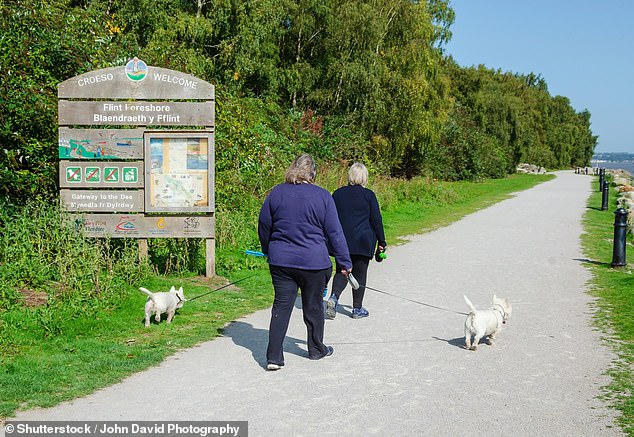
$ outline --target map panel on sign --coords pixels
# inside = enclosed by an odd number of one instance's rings
[[[143,129],[73,129],[65,127],[60,127],[58,149],[60,159],[95,160],[101,160],[136,159],[143,158]]]
[[[204,206],[208,203],[203,195],[207,183],[206,179],[201,175],[171,174],[153,175],[153,191],[154,195],[152,201],[153,206],[170,208],[185,207],[195,207]]]
[[[209,180],[209,173],[210,159],[209,155],[210,145],[209,136],[197,136],[192,133],[185,133],[181,135],[174,135],[154,133],[146,144],[146,152],[150,160],[146,164],[146,170],[149,174],[148,189],[146,193],[146,203],[147,211],[155,212],[174,211],[182,210],[187,211],[211,211],[211,204]]]

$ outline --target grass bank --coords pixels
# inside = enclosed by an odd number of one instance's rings
[[[219,250],[217,257],[224,258],[222,264],[233,267],[221,277],[210,280],[196,276],[154,276],[135,285],[121,284],[115,302],[84,316],[78,311],[64,312],[53,306],[14,306],[0,313],[0,417],[10,417],[20,410],[38,407],[48,407],[89,393],[122,380],[131,374],[158,364],[174,352],[217,337],[227,323],[271,305],[273,292],[264,259],[244,256],[242,248]],[[403,237],[444,226],[466,215],[509,197],[514,193],[548,180],[553,176],[515,175],[504,179],[472,183],[464,182],[450,183],[419,180],[410,182],[407,187],[399,186],[403,181],[379,180],[373,186],[382,204],[388,242],[393,244]],[[146,297],[136,289],[143,286],[152,290],[166,290],[172,285],[183,286],[189,298],[202,295],[229,282],[241,281],[235,285],[208,294],[186,305],[171,324],[154,324],[148,329],[143,326],[143,308]]]
[[[596,318],[596,326],[606,334],[606,339],[619,358],[608,372],[612,380],[607,389],[606,396],[611,404],[621,412],[619,423],[628,435],[634,435],[634,375],[631,368],[634,363],[634,266],[630,260],[625,267],[612,268],[614,224],[614,212],[617,208],[614,194],[607,211],[601,211],[601,193],[597,191],[590,196],[587,210],[584,217],[584,227],[585,233],[582,237],[583,250],[587,261],[586,265],[592,273],[591,290],[592,294],[597,297],[598,311]],[[627,235],[626,254],[631,260],[634,255],[631,234]]]

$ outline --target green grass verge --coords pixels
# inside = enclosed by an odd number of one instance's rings
[[[13,416],[17,411],[37,407],[48,407],[89,393],[122,380],[131,374],[158,364],[168,356],[178,351],[216,337],[227,323],[271,305],[273,294],[267,267],[263,259],[247,257],[238,249],[232,251],[219,250],[217,256],[224,258],[233,270],[224,276],[230,281],[243,280],[235,286],[211,293],[184,306],[170,325],[163,322],[146,329],[143,324],[143,308],[146,297],[133,287],[125,291],[119,305],[89,318],[78,316],[76,312],[69,318],[51,312],[47,307],[30,309],[20,308],[0,313],[0,326],[3,337],[0,342],[0,418]],[[416,203],[391,202],[383,213],[388,241],[392,244],[400,237],[426,231],[450,224],[466,215],[509,197],[514,193],[550,179],[554,176],[515,175],[508,178],[474,183],[438,183],[434,195]],[[184,287],[187,297],[194,297],[219,287],[227,282],[221,278],[210,280],[198,277],[156,277],[140,285],[154,291],[165,291],[172,285]],[[55,326],[55,332],[51,332],[50,326]]]
[[[0,417],[9,417],[18,410],[55,405],[62,401],[78,397],[119,381],[133,373],[160,363],[163,359],[177,351],[216,337],[226,323],[271,304],[270,279],[262,263],[262,268],[252,271],[244,271],[231,276],[233,281],[244,279],[236,285],[208,294],[193,301],[180,310],[170,326],[164,322],[145,328],[143,322],[146,296],[135,289],[130,289],[126,297],[117,308],[97,313],[95,317],[59,321],[59,332],[56,336],[46,335],[39,321],[39,317],[46,317],[46,309],[15,310],[3,314],[0,321],[10,326],[11,342],[4,339],[0,362]],[[155,291],[167,291],[171,285],[184,286],[186,297],[195,297],[226,284],[225,280],[194,277],[169,278],[157,277],[142,286]]]
[[[634,360],[634,287],[633,263],[629,263],[624,267],[612,268],[614,225],[614,212],[617,207],[613,196],[609,211],[601,211],[601,194],[597,191],[590,196],[587,210],[584,217],[584,227],[585,233],[582,237],[582,244],[588,267],[592,273],[591,293],[598,298],[598,311],[596,317],[596,324],[606,335],[606,339],[619,357],[608,372],[612,382],[606,389],[606,396],[611,404],[620,411],[619,423],[628,435],[634,435],[634,376],[632,372],[632,364]],[[629,233],[625,254],[631,258],[634,254],[631,236]]]

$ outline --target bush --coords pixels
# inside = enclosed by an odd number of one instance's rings
[[[22,303],[26,295],[36,292],[46,294],[49,305],[66,302],[80,307],[84,310],[99,302],[115,299],[120,290],[117,284],[129,284],[137,282],[151,272],[147,263],[139,263],[136,243],[126,240],[89,239],[74,227],[74,218],[72,214],[62,212],[56,202],[33,200],[23,207],[7,208],[0,221],[0,280],[4,290],[0,296],[0,308],[6,309]]]

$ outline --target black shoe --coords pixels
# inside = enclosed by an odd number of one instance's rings
[[[327,350],[326,354],[320,357],[309,357],[309,359],[313,360],[317,360],[333,355],[334,351],[333,347],[329,346],[327,346]]]

